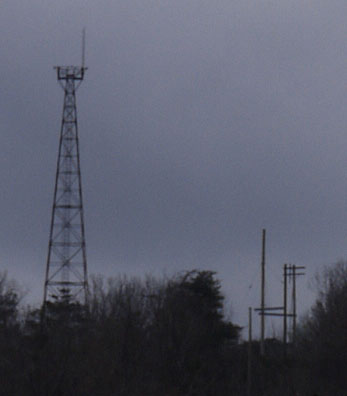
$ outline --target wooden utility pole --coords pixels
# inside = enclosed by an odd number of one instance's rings
[[[284,289],[283,300],[283,341],[284,351],[284,355],[286,355],[287,339],[287,280],[288,272],[287,274],[288,265],[284,263],[284,274],[283,272],[284,280],[284,286],[283,291]]]
[[[265,287],[265,230],[263,230],[263,243],[262,266],[262,283],[261,304],[261,308],[255,308],[255,310],[261,317],[261,332],[260,351],[261,355],[264,355],[264,317],[266,316],[283,317],[283,346],[284,354],[286,357],[287,349],[287,341],[288,337],[287,332],[288,328],[287,327],[288,322],[287,319],[289,317],[293,318],[293,342],[295,342],[296,328],[296,285],[295,281],[296,277],[305,273],[299,273],[295,270],[306,268],[284,263],[283,270],[283,306],[265,307],[264,295]],[[293,287],[292,291],[293,305],[293,312],[288,314],[288,304],[287,300],[288,288],[288,277],[293,277]]]
[[[252,309],[253,308],[249,307],[249,320],[248,349],[248,362],[247,381],[247,396],[251,396],[252,386]]]
[[[265,259],[266,237],[266,231],[264,228],[262,231],[262,250],[261,271],[261,312],[264,313],[265,309]],[[260,353],[263,357],[265,353],[264,345],[265,331],[265,315],[261,314],[261,334]]]
[[[296,266],[294,265],[293,264],[291,273],[292,277],[292,302],[293,310],[292,329],[292,341],[293,345],[295,343],[296,333]]]
[[[297,312],[296,305],[296,277],[299,276],[305,275],[305,273],[303,272],[297,272],[297,270],[303,270],[306,268],[303,266],[299,266],[293,265],[289,274],[287,275],[291,276],[293,281],[292,286],[292,300],[293,310],[292,315],[293,319],[292,324],[292,343],[295,344],[296,338],[296,323],[297,323],[296,319],[297,315],[296,310]]]

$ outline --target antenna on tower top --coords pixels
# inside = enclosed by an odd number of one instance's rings
[[[82,33],[82,68],[84,68],[85,64],[85,44],[86,34],[86,30],[87,29],[83,28]]]

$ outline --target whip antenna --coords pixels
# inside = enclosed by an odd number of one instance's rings
[[[85,64],[85,44],[86,34],[86,30],[87,29],[83,28],[82,33],[82,68],[84,68]]]

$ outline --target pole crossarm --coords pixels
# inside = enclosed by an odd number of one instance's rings
[[[258,315],[269,316],[286,317],[284,316],[289,317],[293,317],[297,315],[286,313],[288,314],[280,313],[263,312],[259,312]]]

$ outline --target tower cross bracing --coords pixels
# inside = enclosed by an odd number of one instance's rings
[[[56,68],[58,81],[64,90],[64,100],[55,183],[49,238],[49,242],[44,289],[44,304],[51,299],[58,298],[64,294],[78,300],[86,300],[88,289],[87,268],[85,234],[82,193],[79,146],[76,101],[76,91],[83,80],[86,69],[85,67],[63,66]]]

